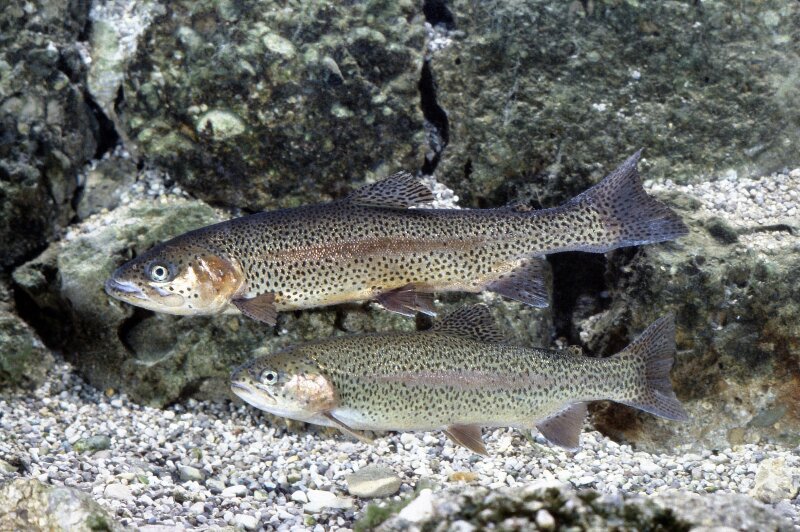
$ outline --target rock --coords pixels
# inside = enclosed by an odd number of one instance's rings
[[[800,468],[788,466],[783,458],[771,458],[764,460],[759,464],[754,485],[750,492],[751,496],[765,503],[776,504],[781,501],[794,499],[800,490]]]
[[[278,1],[221,4],[206,0],[189,5],[170,4],[167,17],[138,17],[142,35],[127,35],[137,46],[118,51],[112,68],[101,68],[110,82],[100,85],[105,94],[121,80],[126,105],[119,119],[125,135],[141,156],[167,170],[183,188],[212,203],[251,210],[294,205],[340,196],[352,183],[389,174],[400,169],[417,167],[425,149],[425,134],[417,87],[425,32],[418,6],[411,2],[373,4],[369,2],[315,4],[288,9]],[[105,56],[122,46],[117,26],[125,11],[93,9],[94,24],[109,27],[112,38],[93,40],[93,52]]]
[[[198,482],[202,482],[204,478],[204,474],[202,470],[194,467],[185,465],[181,465],[179,468],[179,472],[180,480],[184,482],[193,481]]]
[[[320,490],[308,490],[307,494],[308,502],[303,507],[305,513],[318,513],[324,510],[335,509],[347,509],[352,508],[353,502],[351,498],[338,497],[332,492]]]
[[[800,18],[800,7],[777,0],[737,7],[734,12],[724,3],[683,4],[663,1],[654,9],[637,2],[600,3],[535,1],[518,4],[495,0],[480,2],[457,0],[440,3],[449,14],[451,32],[440,30],[432,34],[430,66],[444,147],[436,175],[466,197],[468,205],[487,198],[494,203],[520,198],[550,207],[582,190],[640,147],[645,147],[647,176],[683,181],[734,170],[745,176],[796,164],[800,133],[792,127],[799,115],[789,102],[800,100],[800,87],[792,81],[797,69],[791,58],[800,52],[800,41],[791,38]],[[766,58],[769,74],[747,59],[748,55]],[[731,47],[744,51],[733,60],[729,53]],[[711,37],[706,47],[695,45]],[[788,128],[791,134],[773,135]],[[764,13],[775,15],[767,23]]]
[[[94,452],[109,449],[111,445],[111,441],[109,437],[105,435],[98,435],[76,441],[73,445],[73,449],[77,452],[81,453],[86,452]]]
[[[369,465],[360,469],[354,473],[345,477],[348,491],[350,495],[364,498],[375,497],[387,497],[395,494],[400,488],[402,482],[393,469],[383,466],[373,465]]]
[[[308,499],[305,493],[301,490],[297,490],[292,493],[291,498],[292,500],[301,504],[307,503]]]
[[[416,498],[401,510],[397,516],[399,520],[414,524],[421,524],[430,521],[434,515],[433,494],[431,490],[426,488],[420,491]]]
[[[248,492],[247,486],[242,485],[232,485],[234,486],[229,486],[223,489],[221,495],[225,498],[236,498],[245,496]]]
[[[137,177],[136,163],[129,158],[119,157],[108,157],[99,161],[92,167],[86,171],[83,187],[77,205],[77,214],[80,219],[85,219],[104,210],[111,210],[119,205],[124,190],[134,183]]]
[[[110,499],[129,500],[133,499],[133,495],[130,488],[127,485],[119,483],[116,483],[107,485],[104,491],[104,497]]]
[[[247,530],[255,530],[258,526],[258,519],[254,516],[243,514],[235,514],[233,520],[235,526],[243,528]]]
[[[122,531],[127,529],[117,523],[112,515],[88,495],[77,489],[64,487],[54,487],[33,479],[16,479],[0,484],[0,530],[51,530],[56,531],[93,530]]]
[[[96,118],[84,97],[85,70],[77,40],[86,23],[89,2],[69,2],[36,9],[29,14],[19,6],[0,12],[0,21],[6,44],[0,50],[0,250],[0,269],[6,270],[36,255],[51,241],[73,216],[73,202],[78,186],[77,175],[80,169],[95,153],[100,132]]]
[[[607,310],[578,325],[589,352],[610,355],[624,346],[656,319],[671,311],[676,314],[677,361],[671,372],[673,387],[691,417],[687,423],[670,422],[614,404],[595,405],[593,415],[596,428],[613,438],[634,442],[639,447],[652,453],[690,444],[696,449],[723,448],[742,443],[772,442],[792,448],[800,444],[800,418],[797,413],[800,353],[800,286],[796,281],[796,272],[800,270],[800,233],[791,228],[798,223],[789,217],[774,215],[731,193],[726,200],[723,193],[688,196],[683,189],[669,199],[690,227],[690,234],[671,244],[645,247],[635,252],[622,250],[612,254],[606,273],[611,302]],[[723,243],[707,230],[707,221],[720,216],[739,233],[737,243]],[[714,213],[714,203],[721,198],[736,205],[733,213]],[[780,191],[769,195],[775,206],[783,202]],[[757,184],[765,192],[773,179],[766,178]],[[763,227],[789,228],[772,231]]]
[[[49,369],[53,366],[54,361],[52,356],[33,329],[13,313],[0,309],[0,388],[11,386],[17,386],[29,389],[33,389],[43,382]]]
[[[789,532],[792,525],[772,509],[746,496],[729,494],[710,494],[705,496],[684,492],[671,492],[651,497],[620,493],[611,495],[589,490],[577,491],[567,485],[546,481],[512,488],[491,489],[471,486],[453,487],[435,492],[426,489],[399,512],[379,524],[373,521],[371,525],[380,531],[406,530],[411,526],[422,528],[435,528],[439,530],[461,529],[460,523],[467,523],[479,530],[494,527],[501,523],[507,528],[518,530],[555,529],[560,530],[644,530],[648,529],[687,530],[697,527],[729,527],[736,530],[773,530]]]

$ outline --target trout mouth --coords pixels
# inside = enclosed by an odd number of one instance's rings
[[[108,295],[117,299],[149,310],[158,311],[163,311],[166,309],[172,309],[171,312],[174,313],[184,304],[184,297],[154,286],[151,295],[141,287],[130,281],[120,281],[112,277],[107,280],[105,284],[105,290]]]
[[[267,391],[260,388],[252,386],[240,381],[232,381],[230,387],[232,392],[237,396],[246,402],[260,409],[266,409],[267,406],[272,406],[276,405],[276,401]]]

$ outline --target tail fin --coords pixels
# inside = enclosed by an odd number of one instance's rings
[[[634,371],[640,372],[640,378],[634,379],[634,388],[623,393],[624,399],[617,401],[667,419],[682,421],[687,420],[688,416],[673,391],[669,377],[669,373],[674,361],[675,348],[675,333],[674,316],[670,314],[659,319],[652,324],[633,342],[624,350],[614,357],[622,361],[630,361]]]
[[[589,209],[599,216],[604,229],[602,240],[591,245],[581,246],[584,251],[602,252],[621,247],[668,241],[688,234],[688,228],[674,211],[645,192],[636,166],[642,154],[640,149],[599,183],[572,199],[567,205],[572,206],[578,205]]]

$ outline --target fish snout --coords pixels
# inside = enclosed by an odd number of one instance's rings
[[[141,288],[134,283],[127,281],[119,281],[113,276],[105,281],[105,290],[107,294],[113,297],[120,298],[120,296],[126,298],[147,299]]]

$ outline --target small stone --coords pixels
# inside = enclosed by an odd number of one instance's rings
[[[221,493],[221,496],[225,498],[233,498],[246,496],[248,492],[247,487],[243,485],[234,485],[224,488]]]
[[[649,460],[645,460],[640,463],[639,467],[641,472],[645,474],[652,475],[659,473],[662,469],[662,467]]]
[[[204,513],[205,511],[205,507],[203,502],[198,501],[190,506],[189,508],[189,512],[195,515],[199,515]]]
[[[298,491],[293,492],[291,496],[292,500],[299,503],[304,504],[308,502],[308,498],[305,493],[301,490],[296,490]]]
[[[213,493],[211,494],[217,493],[221,493],[225,488],[224,483],[219,480],[215,479],[207,479],[205,483],[206,487]]]
[[[8,474],[17,472],[17,468],[12,465],[4,460],[0,459],[0,473],[4,473]]]
[[[398,492],[402,481],[392,469],[384,466],[368,465],[345,478],[349,494],[360,497],[385,497],[393,495]]]
[[[104,497],[110,499],[125,500],[129,500],[133,499],[133,495],[129,487],[123,484],[117,483],[107,485],[104,491]]]
[[[556,523],[554,518],[546,509],[541,509],[537,511],[535,519],[537,526],[541,529],[546,530],[550,530],[555,528]]]
[[[783,500],[794,499],[800,489],[800,469],[787,466],[783,458],[772,458],[763,460],[759,465],[753,487],[750,493],[752,497],[769,504],[775,504]]]
[[[247,530],[253,530],[257,528],[258,524],[258,520],[254,516],[243,514],[236,514],[233,519],[234,525],[241,527]]]
[[[191,466],[181,465],[179,469],[180,480],[184,482],[193,481],[202,482],[204,476],[202,471],[196,468]]]
[[[342,498],[338,497],[332,492],[321,490],[308,490],[307,497],[309,502],[304,505],[304,512],[309,513],[318,513],[324,509],[348,509],[353,506],[353,502],[351,498]]]
[[[428,521],[432,519],[434,515],[433,497],[431,489],[426,488],[420,491],[419,495],[399,512],[398,517],[403,520],[415,524],[420,524]]]
[[[478,479],[480,477],[477,473],[469,471],[457,471],[450,474],[448,478],[451,482],[472,482]]]

